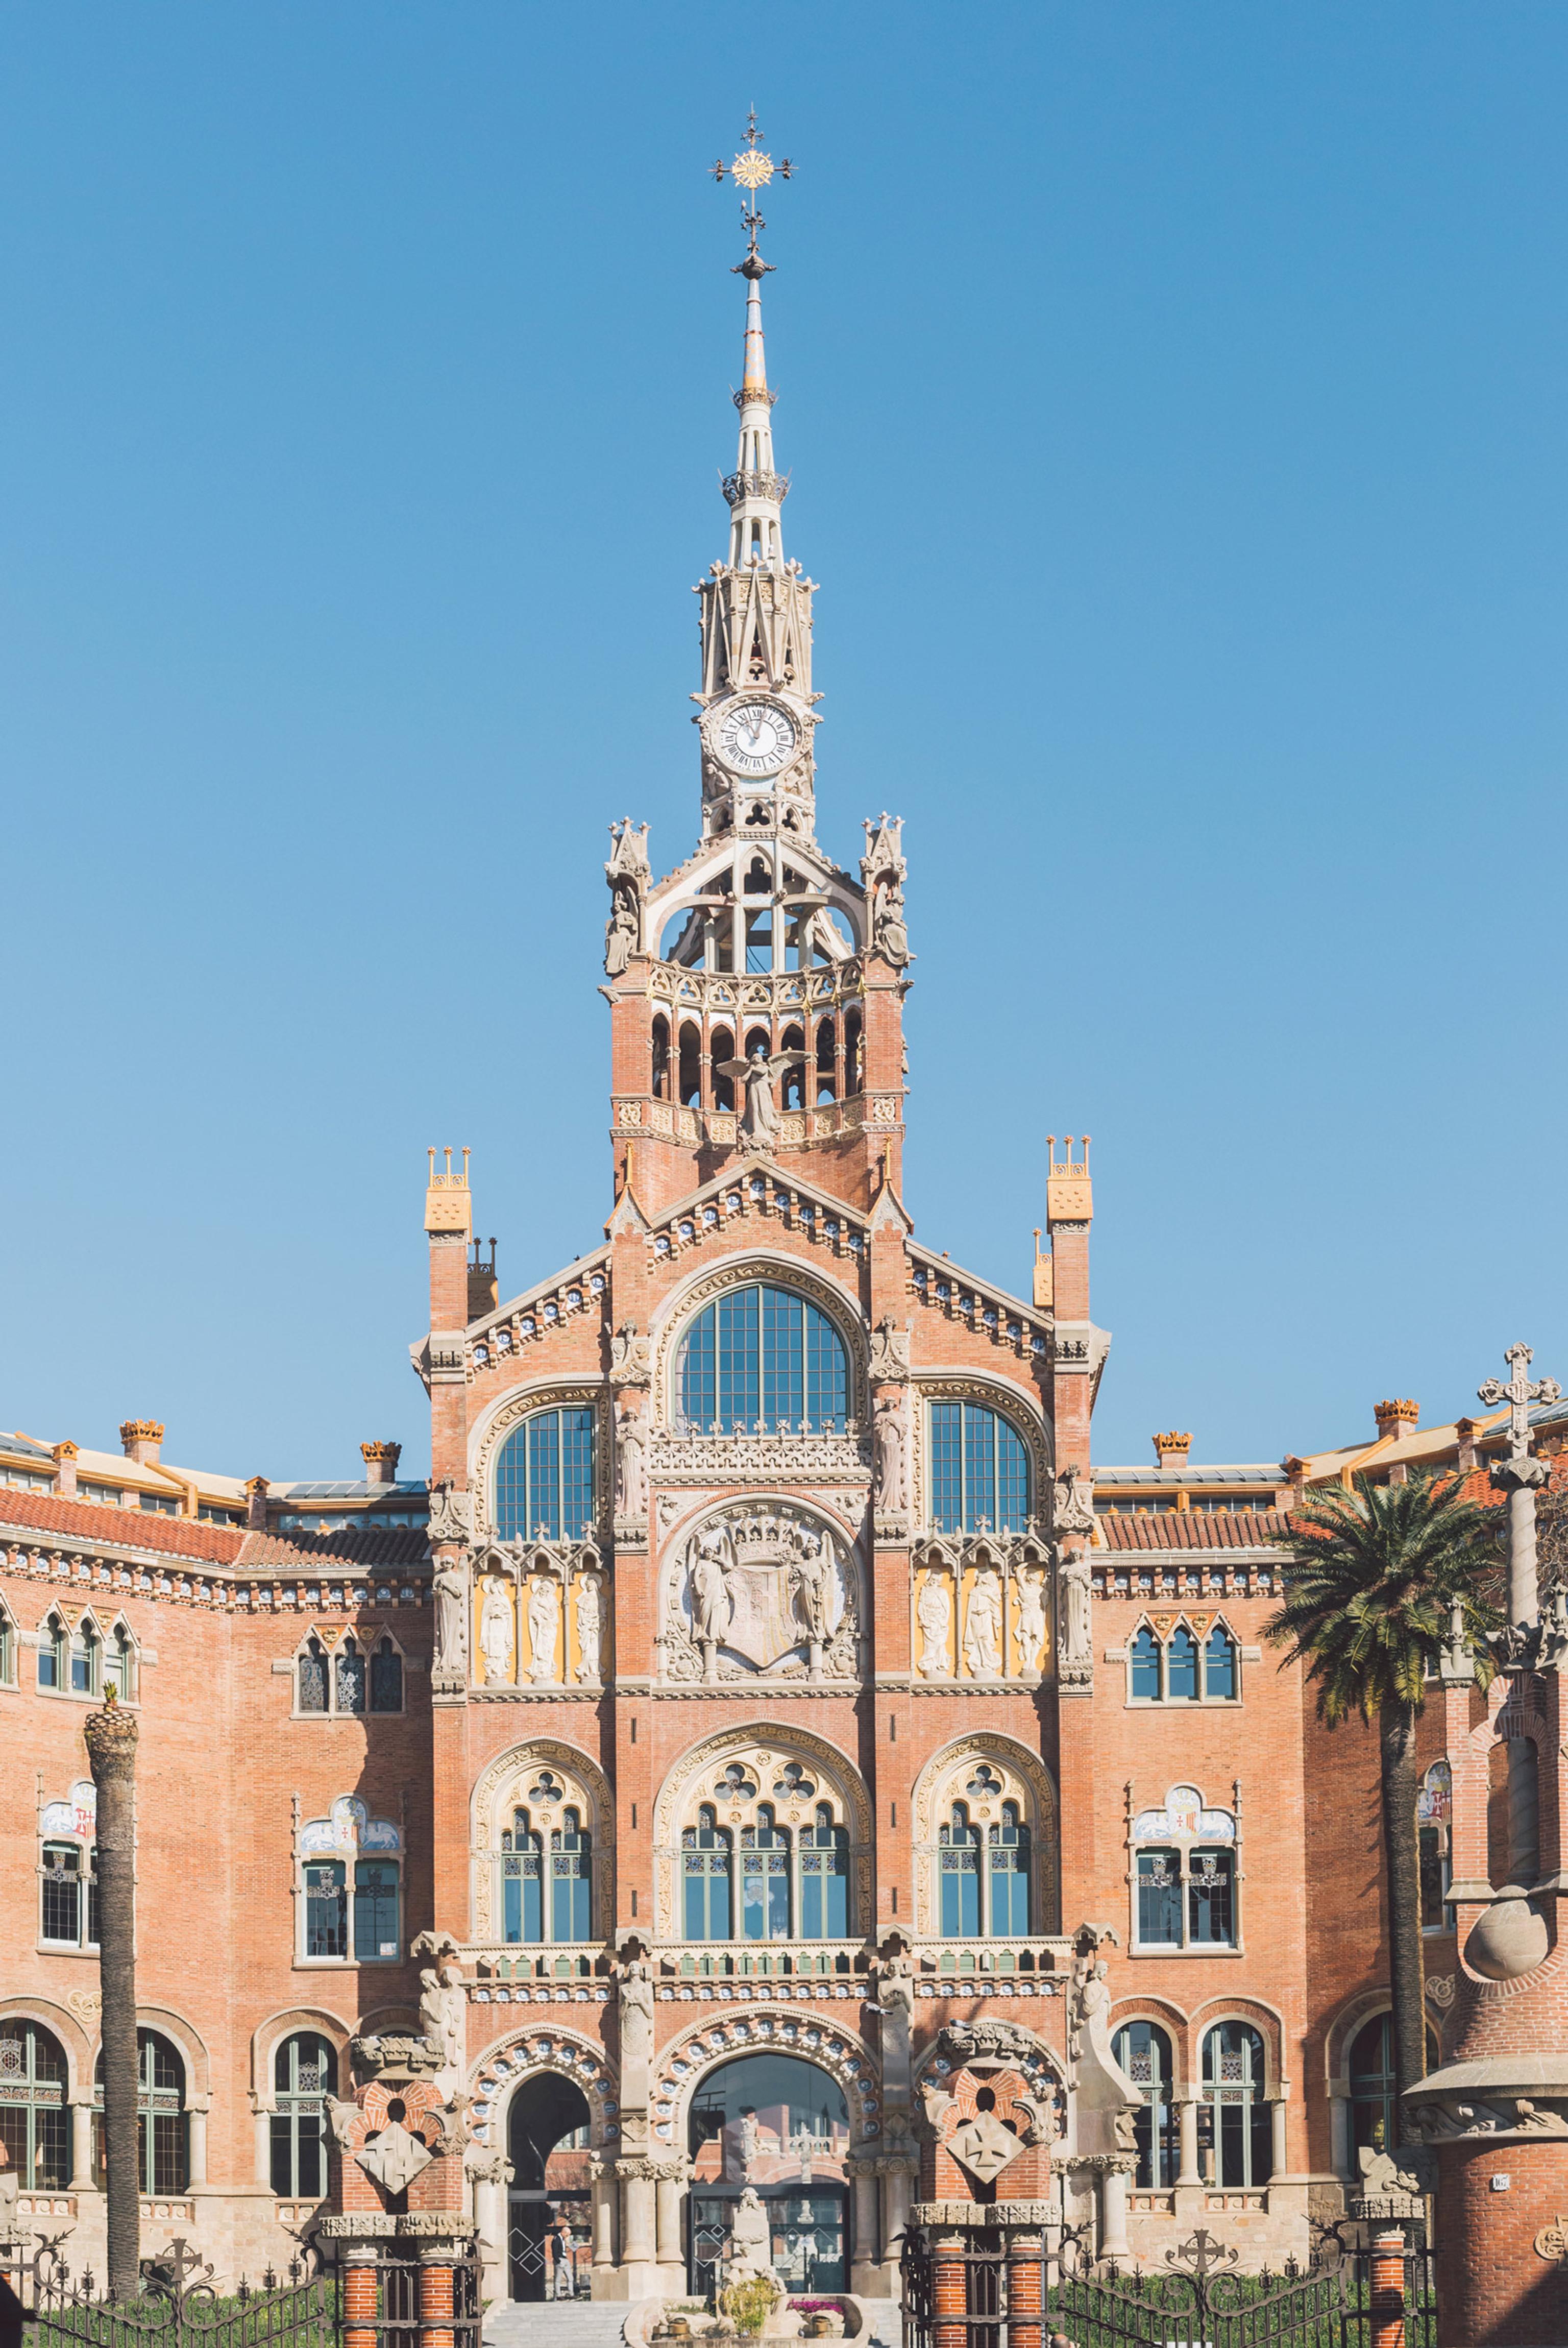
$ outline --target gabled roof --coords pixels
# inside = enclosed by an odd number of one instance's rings
[[[416,1567],[426,1560],[429,1550],[424,1533],[406,1529],[349,1530],[323,1533],[273,1534],[84,1501],[62,1500],[52,1495],[0,1487],[0,1540],[6,1527],[47,1540],[50,1534],[105,1549],[124,1550],[242,1572],[282,1570],[320,1572],[323,1567],[343,1570],[356,1566]]]

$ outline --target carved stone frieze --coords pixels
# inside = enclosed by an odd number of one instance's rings
[[[871,1465],[870,1439],[856,1430],[844,1433],[761,1433],[722,1435],[666,1434],[653,1438],[649,1472],[655,1486],[815,1483],[860,1478],[869,1482]]]

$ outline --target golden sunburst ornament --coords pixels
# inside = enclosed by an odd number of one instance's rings
[[[732,167],[733,176],[737,183],[751,192],[769,183],[774,174],[774,167],[771,158],[760,149],[747,149],[735,156]]]

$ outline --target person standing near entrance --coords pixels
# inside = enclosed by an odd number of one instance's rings
[[[571,2299],[575,2294],[574,2263],[570,2240],[564,2225],[559,2219],[550,2229],[548,2238],[551,2274],[550,2298],[555,2299]]]

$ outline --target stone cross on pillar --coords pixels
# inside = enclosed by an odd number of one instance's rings
[[[1561,1385],[1551,1377],[1532,1382],[1527,1374],[1533,1349],[1517,1343],[1504,1352],[1512,1375],[1506,1385],[1491,1377],[1478,1389],[1478,1399],[1490,1407],[1510,1405],[1509,1453],[1490,1470],[1493,1484],[1509,1494],[1508,1620],[1511,1625],[1532,1624],[1538,1616],[1535,1519],[1535,1493],[1549,1475],[1545,1463],[1531,1457],[1530,1405],[1555,1403],[1562,1395]]]

